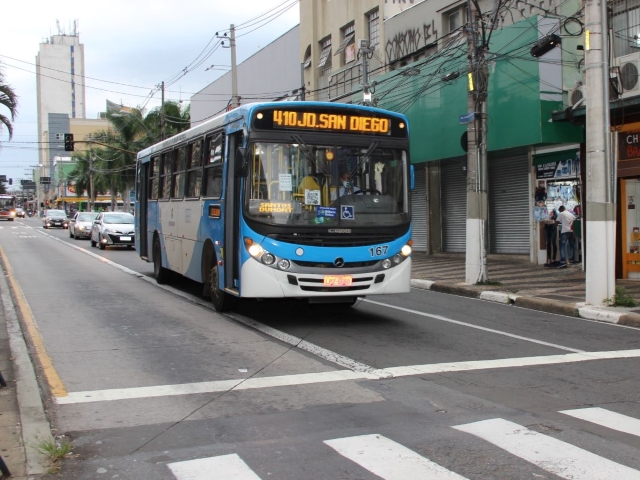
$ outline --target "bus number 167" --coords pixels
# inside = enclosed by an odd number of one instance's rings
[[[372,257],[385,255],[387,253],[388,247],[389,246],[383,245],[385,246],[380,246],[373,248],[373,247],[369,249],[370,254]]]

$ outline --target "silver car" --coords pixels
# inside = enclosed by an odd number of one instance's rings
[[[97,218],[98,212],[76,212],[71,220],[70,220],[68,229],[70,238],[74,238],[78,239],[83,238],[91,238],[91,232],[94,220]]]
[[[104,250],[107,245],[125,245],[131,249],[135,243],[134,230],[134,216],[126,212],[104,212],[98,214],[93,223],[91,234],[91,247],[98,245],[101,250]]]

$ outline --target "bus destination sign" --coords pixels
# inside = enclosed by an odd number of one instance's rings
[[[288,109],[271,109],[258,111],[254,117],[254,127],[261,129],[280,130],[280,129],[314,131],[324,131],[375,135],[401,137],[407,137],[406,124],[397,118],[374,112],[370,115],[366,112],[352,112],[345,109],[337,109],[333,110],[313,108],[290,108]]]

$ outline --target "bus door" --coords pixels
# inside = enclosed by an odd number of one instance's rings
[[[240,237],[241,184],[243,178],[236,174],[236,163],[244,161],[244,159],[237,158],[237,149],[242,146],[243,140],[242,133],[236,133],[228,136],[228,163],[226,183],[225,220],[225,234],[224,285],[226,289],[237,293],[239,289],[240,255],[240,248],[242,248],[242,243]]]
[[[136,239],[139,256],[143,258],[148,258],[148,247],[147,243],[148,231],[148,220],[147,216],[149,180],[150,174],[150,162],[140,163],[139,161],[138,166],[136,192],[138,208],[135,214],[135,220],[138,224],[139,238]]]

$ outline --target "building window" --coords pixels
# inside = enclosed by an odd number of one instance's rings
[[[321,68],[323,74],[326,72],[331,70],[331,52],[332,48],[331,43],[331,37],[329,37],[320,42],[321,50],[320,58],[318,64],[318,68]]]
[[[312,63],[311,52],[311,46],[309,45],[306,50],[304,58],[303,67],[305,69],[310,67]]]
[[[640,47],[640,5],[638,0],[616,0],[609,4],[612,6],[612,17],[614,50],[617,56],[622,56],[637,52]]]
[[[379,49],[379,10],[376,9],[367,15],[367,22],[369,31],[368,33],[369,47],[375,49]]]
[[[351,24],[341,29],[342,35],[342,41],[339,47],[336,51],[334,55],[344,54],[342,63],[343,65],[351,62],[355,60],[356,56],[355,43],[354,36],[355,38],[355,26],[353,22]]]
[[[448,32],[449,33],[453,32],[462,26],[462,13],[460,9],[449,12],[447,15],[449,17],[447,18]]]

